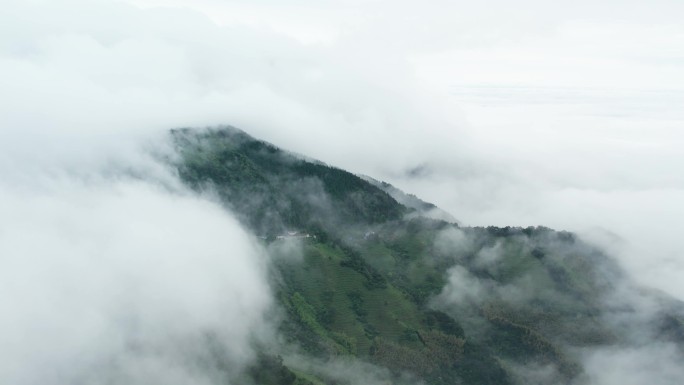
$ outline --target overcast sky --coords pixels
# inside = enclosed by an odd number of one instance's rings
[[[684,299],[684,240],[684,172],[684,3],[677,0],[629,1],[447,1],[357,0],[337,1],[107,0],[28,0],[5,3],[0,18],[0,243],[5,248],[2,257],[29,272],[45,262],[45,249],[23,244],[27,236],[13,229],[30,229],[34,240],[56,240],[68,233],[99,239],[113,228],[122,244],[136,244],[135,234],[125,230],[128,219],[117,212],[156,200],[159,204],[141,213],[137,221],[150,229],[165,222],[169,235],[182,230],[174,225],[188,220],[217,223],[239,247],[234,255],[256,283],[241,282],[224,289],[238,296],[257,291],[256,308],[226,307],[225,312],[248,315],[243,324],[252,324],[267,307],[262,267],[250,263],[259,253],[227,214],[210,214],[211,201],[190,195],[144,153],[163,150],[163,131],[171,127],[231,124],[285,148],[392,183],[446,209],[466,225],[541,225],[577,231],[607,247],[638,280]],[[85,256],[89,247],[104,247],[90,242],[59,243],[60,253]],[[206,250],[203,270],[213,271],[220,248]],[[153,270],[136,278],[176,287]],[[79,277],[80,268],[96,268],[76,257],[79,262],[63,276]],[[130,172],[153,177],[154,184],[127,179]],[[116,264],[115,251],[105,248],[104,260]],[[204,243],[213,235],[197,232],[189,235]],[[30,295],[52,291],[49,280]],[[113,326],[87,322],[95,333]],[[98,283],[90,280],[84,285],[111,294]],[[206,312],[201,324],[211,323],[218,315]],[[181,202],[177,217],[158,217],[171,211]],[[19,316],[13,325],[23,331],[26,322]],[[105,346],[116,352],[117,344],[111,341]],[[98,309],[106,317],[116,310]],[[189,330],[198,320],[184,322]],[[177,311],[171,304],[161,312]],[[79,301],[98,301],[84,295]]]

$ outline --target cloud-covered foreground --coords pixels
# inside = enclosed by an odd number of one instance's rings
[[[2,264],[0,271],[0,294],[3,310],[0,331],[1,351],[0,382],[22,384],[124,383],[141,384],[156,382],[183,384],[214,383],[218,376],[232,374],[251,357],[249,336],[262,322],[263,313],[271,302],[265,277],[263,254],[250,237],[218,205],[185,194],[175,194],[146,182],[130,180],[88,182],[68,179],[52,180],[43,192],[0,184],[0,252]]]

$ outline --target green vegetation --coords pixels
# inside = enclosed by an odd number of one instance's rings
[[[291,229],[311,236],[301,239],[301,259],[273,258],[274,288],[285,316],[278,329],[285,342],[284,355],[294,347],[303,354],[329,362],[346,357],[386,368],[398,378],[406,373],[429,384],[511,384],[525,381],[514,376],[511,368],[530,364],[554,366],[558,382],[569,382],[583,372],[571,347],[605,345],[620,341],[619,333],[611,329],[602,316],[604,301],[620,271],[601,252],[581,242],[572,234],[541,227],[515,228],[462,228],[453,223],[406,214],[415,212],[399,203],[376,185],[345,171],[303,159],[255,139],[234,128],[201,131],[177,130],[172,133],[182,159],[177,167],[183,180],[194,189],[211,189],[267,244]],[[248,375],[256,384],[339,384],[319,373],[284,364],[280,357],[261,354]],[[663,315],[661,333],[674,340],[684,340],[683,316]]]
[[[173,139],[182,158],[178,168],[181,178],[195,189],[211,189],[259,235],[277,235],[288,229],[296,229],[313,233],[330,230],[349,223],[377,223],[401,218],[406,209],[381,189],[348,172],[319,163],[307,161],[264,142],[255,140],[243,132],[233,128],[228,127],[219,130],[193,131],[186,129],[172,131]]]

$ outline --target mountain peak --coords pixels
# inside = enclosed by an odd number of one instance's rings
[[[643,290],[627,278],[610,257],[573,234],[542,227],[463,227],[435,206],[370,177],[356,175],[286,151],[252,137],[233,126],[202,130],[180,129],[171,133],[180,157],[176,165],[181,179],[193,189],[213,192],[263,243],[272,263],[273,289],[283,316],[276,326],[281,343],[259,349],[259,357],[238,383],[286,385],[346,383],[351,373],[338,370],[341,363],[384,373],[391,383],[440,385],[459,384],[585,383],[583,351],[601,352],[620,346],[639,347],[645,336],[658,343],[671,342],[684,348],[684,305],[674,300]],[[634,309],[646,303],[660,311],[641,315]]]
[[[211,189],[252,228],[260,232],[269,234],[280,233],[287,229],[327,229],[346,225],[371,224],[400,219],[410,210],[381,188],[349,172],[283,150],[269,143],[255,139],[237,128],[227,126],[222,128],[200,130],[182,129],[172,131],[173,138],[182,159],[179,169],[181,178],[192,187],[198,189]]]

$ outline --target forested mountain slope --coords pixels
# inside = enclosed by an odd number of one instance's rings
[[[680,302],[634,287],[610,258],[571,233],[542,228],[461,227],[453,221],[428,218],[421,209],[432,210],[436,208],[414,197],[398,203],[398,193],[373,180],[286,152],[232,127],[206,130],[175,129],[171,134],[180,157],[176,164],[182,180],[194,189],[215,193],[264,244],[271,256],[274,292],[283,316],[277,326],[279,340],[263,350],[253,368],[239,378],[244,383],[267,384],[334,384],[381,383],[472,384],[587,383],[582,359],[587,350],[661,340],[684,347],[684,313]],[[637,311],[631,296],[657,305],[657,310],[642,317],[632,317]]]

